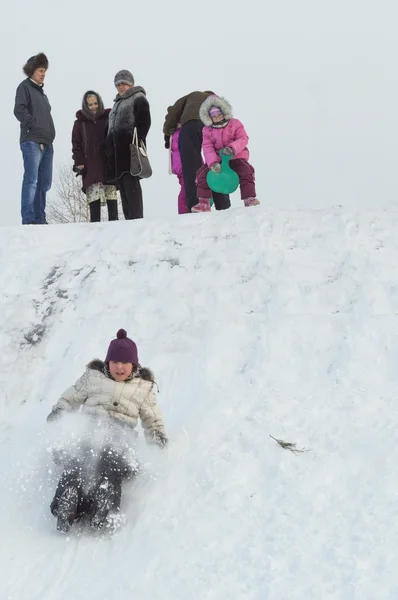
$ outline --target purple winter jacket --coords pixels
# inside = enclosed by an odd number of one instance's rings
[[[106,183],[106,177],[105,141],[110,109],[104,109],[103,103],[100,95],[97,92],[89,91],[84,94],[82,105],[82,109],[76,113],[76,120],[73,127],[72,134],[72,156],[75,167],[83,164],[84,168],[82,175],[82,189],[85,193],[88,187],[96,183]],[[98,115],[92,115],[89,110],[87,102],[88,96],[97,96],[99,106]]]
[[[181,129],[182,128],[178,128],[172,135],[171,142],[171,167],[172,173],[178,176],[182,176],[182,166],[180,154],[179,152],[178,141]]]
[[[233,150],[234,154],[232,158],[237,159],[243,159],[248,160],[250,155],[247,147],[248,139],[247,133],[243,125],[238,119],[232,118],[225,127],[221,128],[206,126],[203,129],[203,148],[206,164],[210,167],[216,162],[221,162],[221,158],[219,152],[222,148],[229,147]]]

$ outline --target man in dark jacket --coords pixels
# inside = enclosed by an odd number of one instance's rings
[[[55,137],[55,130],[48,99],[43,90],[45,76],[48,68],[48,61],[45,54],[41,53],[30,58],[22,69],[27,77],[17,88],[15,101],[14,114],[20,123],[20,143],[24,164],[24,172],[21,201],[22,224],[46,224],[46,194],[51,187],[52,179],[53,151],[53,141]]]
[[[109,124],[106,142],[107,176],[107,183],[117,185],[121,196],[123,212],[126,220],[139,218],[143,218],[143,203],[141,186],[139,177],[132,176],[130,172],[130,145],[133,140],[134,128],[137,130],[138,141],[145,141],[151,125],[150,109],[144,88],[135,85],[134,76],[127,70],[122,70],[115,74],[114,84],[118,92],[112,109],[109,115]]]
[[[177,128],[178,123],[182,124],[178,142],[181,161],[188,208],[191,212],[192,207],[199,203],[196,188],[196,173],[203,163],[201,151],[202,147],[202,130],[204,126],[199,115],[200,107],[207,97],[215,93],[211,91],[195,91],[177,100],[173,106],[169,105],[163,128],[166,150],[170,145],[170,137]],[[213,193],[213,198],[216,209],[219,210],[230,208],[230,201],[228,195]]]

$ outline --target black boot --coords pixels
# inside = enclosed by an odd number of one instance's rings
[[[60,479],[53,499],[50,506],[51,513],[57,518],[57,529],[61,531],[67,532],[74,521],[78,519],[79,515],[79,507],[84,499],[82,469],[80,461],[72,461],[65,469]]]
[[[121,455],[111,447],[107,446],[101,452],[99,462],[97,468],[97,483],[93,492],[92,500],[91,525],[97,529],[102,528],[111,509],[120,509],[122,479],[127,474],[127,470],[131,470],[123,456]]]
[[[101,529],[106,521],[109,511],[115,506],[116,494],[115,485],[108,479],[106,478],[97,484],[92,497],[90,525],[96,529]]]
[[[68,532],[71,526],[76,520],[79,501],[79,493],[76,487],[71,486],[66,488],[58,500],[56,509],[57,523],[57,530],[65,533]]]

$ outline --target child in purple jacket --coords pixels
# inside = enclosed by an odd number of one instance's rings
[[[175,132],[172,134],[170,146],[171,156],[171,172],[177,176],[181,188],[178,197],[178,214],[184,214],[189,212],[187,205],[186,194],[182,170],[182,166],[180,154],[178,145],[178,141],[181,129],[180,123]]]
[[[232,118],[231,106],[226,99],[214,95],[208,97],[203,103],[200,109],[200,117],[205,126],[203,130],[203,150],[206,163],[197,171],[197,193],[200,203],[192,208],[192,212],[205,212],[210,211],[210,200],[212,192],[207,183],[206,177],[210,169],[217,173],[221,172],[221,158],[219,154],[220,149],[226,155],[232,157],[228,164],[238,174],[240,183],[241,197],[246,207],[261,204],[256,197],[254,168],[248,163],[249,153],[247,148],[248,136],[243,125],[238,119]]]

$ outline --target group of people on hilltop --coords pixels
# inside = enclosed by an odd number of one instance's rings
[[[233,119],[231,106],[225,98],[220,98],[211,91],[195,91],[181,98],[172,106],[168,108],[163,129],[166,149],[171,147],[173,172],[178,176],[181,187],[179,198],[179,212],[210,212],[210,201],[212,197],[217,210],[231,208],[229,196],[212,191],[207,184],[207,175],[210,169],[217,173],[221,171],[220,151],[231,157],[230,166],[239,176],[241,196],[246,207],[260,204],[256,196],[254,168],[248,163],[249,153],[247,148],[248,136],[242,123],[237,119]],[[202,149],[204,154],[205,164],[202,158]]]
[[[77,111],[72,133],[72,156],[74,163],[73,169],[82,177],[82,188],[86,195],[90,210],[90,222],[100,221],[101,205],[107,203],[109,220],[118,220],[117,197],[117,189],[120,193],[125,220],[143,218],[143,200],[140,179],[130,174],[130,147],[133,137],[134,128],[136,128],[138,139],[145,142],[151,123],[150,109],[144,88],[135,85],[133,76],[128,70],[122,70],[115,75],[114,84],[117,90],[117,95],[112,109],[105,109],[100,95],[93,91],[87,91],[84,95],[81,110]]]
[[[101,221],[101,205],[107,205],[109,220],[118,220],[117,191],[120,192],[125,220],[143,218],[143,202],[140,178],[130,173],[131,146],[135,132],[139,143],[146,145],[146,138],[151,126],[150,108],[144,88],[136,85],[132,73],[125,69],[115,74],[114,82],[117,92],[112,109],[105,108],[100,93],[90,90],[85,93],[72,130],[72,154],[74,172],[82,177],[82,187],[89,205],[91,222]],[[238,174],[244,206],[257,206],[254,168],[249,164],[248,136],[241,122],[232,117],[231,104],[211,91],[195,91],[179,99],[168,109],[163,128],[165,147],[170,150],[172,171],[179,179],[178,213],[209,212],[211,197],[217,210],[230,208],[230,196],[214,192],[207,186],[207,173],[211,170],[218,174],[221,169],[220,152],[230,157],[230,167]],[[50,104],[44,90],[44,81],[49,64],[45,53],[40,53],[29,58],[23,68],[26,78],[17,88],[15,102],[14,114],[20,122],[20,144],[24,165],[21,201],[22,224],[46,224],[46,195],[51,187],[55,131]]]

